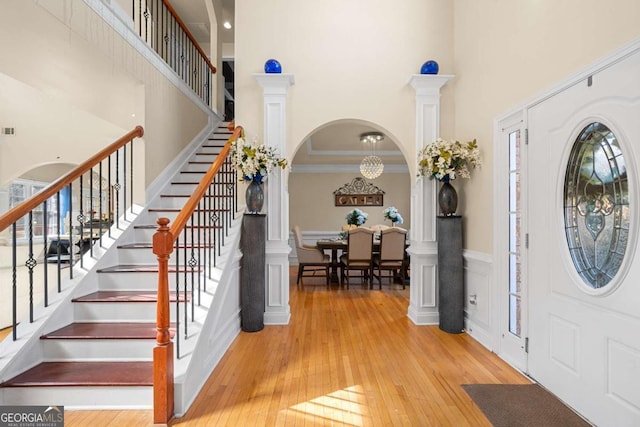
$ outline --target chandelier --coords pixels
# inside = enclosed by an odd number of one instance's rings
[[[371,144],[372,155],[365,156],[360,165],[360,172],[365,178],[372,179],[379,177],[383,173],[384,165],[381,158],[374,154],[375,144],[382,141],[384,137],[382,133],[378,132],[368,132],[360,135],[360,141],[365,144]]]

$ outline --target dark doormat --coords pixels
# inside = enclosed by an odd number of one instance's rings
[[[591,426],[557,398],[537,384],[519,384],[515,385],[503,384],[467,384],[462,386],[467,393],[495,427],[541,427],[586,427]]]

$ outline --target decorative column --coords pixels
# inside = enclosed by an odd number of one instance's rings
[[[266,267],[265,313],[264,320],[265,325],[279,325],[288,324],[291,313],[289,303],[289,255],[291,248],[288,241],[289,237],[288,204],[289,199],[286,181],[286,172],[279,169],[272,171],[267,179],[265,192],[267,216]],[[280,155],[284,156],[286,152],[286,100],[288,89],[294,82],[294,76],[290,74],[277,74],[254,74],[255,78],[262,87],[264,92],[264,144],[277,149]]]
[[[438,292],[439,326],[441,330],[451,333],[461,333],[464,329],[464,279],[462,245],[462,216],[438,216],[437,220],[438,252]]]
[[[243,214],[241,241],[241,249],[243,256],[241,260],[240,280],[241,284],[241,329],[246,332],[256,332],[264,329],[265,297],[265,258],[266,216],[262,214]]]
[[[436,195],[436,182],[426,177],[418,180],[412,189],[411,198],[411,212],[412,224],[410,237],[411,245],[408,251],[411,257],[410,300],[408,316],[417,325],[439,324],[437,297],[437,272],[436,219],[437,212]],[[454,76],[450,75],[421,75],[412,75],[409,82],[416,92],[416,159],[419,152],[428,144],[438,138],[439,134],[440,108],[440,90]]]

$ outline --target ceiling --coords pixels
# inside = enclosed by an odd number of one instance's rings
[[[297,151],[292,162],[293,166],[299,165],[304,167],[316,165],[327,167],[339,165],[350,165],[357,168],[365,155],[372,154],[371,147],[360,142],[359,138],[360,134],[378,130],[369,125],[350,121],[344,121],[329,125],[314,132]],[[194,36],[199,43],[206,44],[210,42],[209,34],[210,30],[206,2],[212,0],[172,0],[171,3]],[[402,170],[406,170],[406,161],[397,146],[387,135],[384,140],[375,147],[375,154],[382,158],[383,162],[387,166],[384,170],[390,170],[389,166],[393,165]],[[235,0],[222,0],[222,21],[228,21],[234,26]],[[223,43],[234,43],[234,27],[229,30],[221,28],[222,38]]]
[[[199,43],[206,44],[210,43],[210,24],[207,11],[206,2],[212,0],[172,0],[171,4],[178,13],[178,14],[194,37]],[[234,26],[235,4],[235,0],[222,0],[222,22],[228,21]],[[234,27],[229,30],[222,28],[222,43],[234,43]]]

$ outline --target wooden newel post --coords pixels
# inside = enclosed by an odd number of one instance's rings
[[[173,237],[168,228],[169,218],[160,218],[156,221],[159,226],[153,237],[153,252],[157,257],[159,265],[157,297],[157,343],[153,353],[154,424],[167,424],[173,416],[174,406],[174,362],[173,343],[169,332],[170,320],[168,265],[169,257],[173,249]]]

